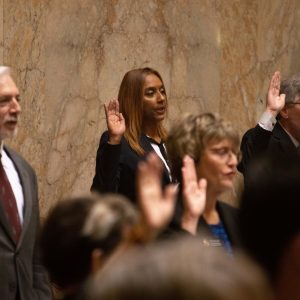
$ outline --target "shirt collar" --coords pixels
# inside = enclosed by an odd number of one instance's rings
[[[1,141],[0,144],[0,158],[2,156],[3,148],[3,141]]]

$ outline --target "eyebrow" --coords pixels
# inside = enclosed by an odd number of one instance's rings
[[[0,95],[0,100],[5,100],[11,98],[13,97],[10,95]]]
[[[4,100],[10,99],[14,97],[16,98],[20,98],[20,94],[19,93],[15,95],[9,94],[4,94],[0,95],[0,99],[1,101]]]
[[[150,89],[155,89],[160,88],[158,89],[162,88],[166,88],[165,87],[163,84],[158,87],[156,86],[150,86],[145,88],[145,90]]]

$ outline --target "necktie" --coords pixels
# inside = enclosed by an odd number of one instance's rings
[[[0,158],[0,200],[2,201],[6,214],[8,220],[11,226],[13,234],[13,237],[16,243],[18,242],[20,236],[21,230],[21,225],[17,208],[16,200],[9,181],[6,174],[1,161],[1,155]]]
[[[163,143],[163,142],[158,143],[158,142],[153,139],[149,137],[147,137],[150,142],[151,143],[152,143],[158,146],[160,151],[166,162],[169,167],[169,165],[168,157]]]

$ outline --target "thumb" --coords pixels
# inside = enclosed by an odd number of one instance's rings
[[[201,178],[199,181],[198,185],[200,189],[206,191],[207,185],[207,180],[205,178]]]
[[[280,94],[280,99],[285,105],[285,101],[286,95],[284,94]]]
[[[177,185],[173,184],[169,184],[165,189],[164,194],[165,198],[167,201],[172,203],[175,204],[175,201],[177,196],[178,190]]]

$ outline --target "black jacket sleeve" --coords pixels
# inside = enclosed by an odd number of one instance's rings
[[[242,155],[242,159],[237,168],[241,173],[245,172],[249,162],[253,158],[267,149],[272,135],[272,132],[264,129],[258,125],[255,125],[257,126],[247,131],[242,138],[241,147],[240,147]]]
[[[102,193],[111,192],[116,192],[118,191],[120,172],[120,161],[122,145],[121,143],[117,145],[112,145],[108,143],[108,132],[104,132],[101,137],[99,146],[97,152],[95,173],[90,191],[94,191]]]

